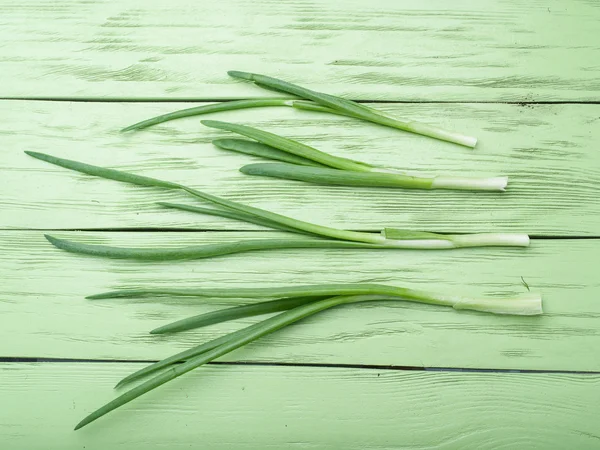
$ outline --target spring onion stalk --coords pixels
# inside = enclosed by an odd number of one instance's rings
[[[26,151],[25,153],[38,159],[72,170],[98,177],[145,186],[159,187],[170,189],[183,190],[191,195],[224,208],[256,216],[301,231],[332,238],[337,239],[375,244],[381,244],[386,241],[383,236],[372,233],[357,232],[318,225],[296,219],[222,198],[176,183],[138,175],[123,171],[96,166],[36,152]]]
[[[298,240],[294,239],[257,239],[196,246],[172,247],[163,248],[157,247],[150,248],[118,247],[95,244],[85,244],[45,234],[46,239],[53,245],[58,248],[69,252],[109,258],[154,261],[188,260],[209,258],[252,251],[291,249],[405,249],[444,250],[468,247],[498,246],[525,247],[529,245],[529,237],[525,234],[494,234],[440,235],[440,238],[419,237],[419,232],[407,231],[407,237],[403,239],[386,239],[380,244],[372,244],[360,242],[337,240],[313,239]]]
[[[344,170],[362,172],[369,172],[374,167],[361,162],[355,161],[345,158],[333,156],[309,146],[301,143],[266,131],[243,125],[219,121],[209,120],[201,120],[202,124],[209,127],[233,132],[253,139],[261,143],[306,159],[311,160],[326,166]]]
[[[198,367],[216,359],[264,336],[287,326],[304,318],[333,307],[344,304],[369,301],[398,300],[397,298],[379,295],[351,295],[349,296],[338,296],[299,306],[276,316],[265,320],[239,334],[218,346],[191,357],[181,364],[172,366],[167,370],[131,389],[87,416],[80,423],[76,425],[75,430],[79,429],[148,392]],[[443,304],[459,309],[473,309],[480,301],[460,301],[453,304],[436,300],[435,304]],[[485,310],[489,312],[497,312],[503,309],[498,307],[504,303],[512,303],[497,299],[491,299]],[[539,296],[533,301],[533,295],[529,294],[530,299],[527,303],[537,305],[535,314],[541,313],[541,302]],[[521,306],[520,311],[527,310]]]
[[[376,248],[445,249],[463,247],[464,237],[460,239],[451,239],[445,235],[428,234],[426,239],[414,239],[415,231],[406,231],[408,239],[395,238],[389,239],[382,234],[344,230],[310,223],[222,198],[176,183],[138,175],[123,171],[96,166],[35,152],[25,151],[28,155],[59,166],[98,177],[145,186],[182,190],[196,197],[217,205],[228,210],[243,213],[238,216],[249,215],[259,218],[265,223],[274,223],[299,231],[325,237],[337,239],[342,242],[318,240],[308,241],[270,240],[259,240],[191,247],[163,249],[135,249],[80,244],[50,236],[46,238],[53,244],[68,251],[120,258],[149,259],[163,259],[200,258],[253,250],[283,248]],[[517,246],[528,246],[529,240],[527,235],[520,235]],[[396,235],[401,234],[400,230],[396,230]]]
[[[209,120],[202,120],[202,124],[214,128],[237,133],[256,140],[263,144],[303,158],[312,160],[328,167],[307,167],[307,165],[283,164],[254,164],[242,167],[241,171],[247,174],[297,180],[319,184],[380,187],[398,187],[414,189],[443,189],[485,191],[504,191],[508,182],[508,177],[475,178],[467,177],[438,176],[430,178],[416,177],[404,174],[394,169],[374,166],[361,162],[334,156],[288,138],[247,126],[225,122]]]
[[[268,288],[196,289],[178,289],[170,288],[148,289],[126,289],[91,295],[87,299],[131,298],[163,296],[171,296],[211,298],[286,298],[316,296],[333,296],[366,295],[391,296],[414,302],[445,306],[450,306],[456,309],[468,309],[499,314],[507,314],[528,315],[541,314],[541,297],[537,294],[528,294],[510,298],[471,299],[456,295],[450,296],[433,292],[380,284],[364,283],[348,283],[346,284],[327,284],[292,286]]]
[[[487,191],[504,191],[508,181],[507,177],[479,178],[457,177],[434,177],[428,178],[411,176],[398,173],[376,172],[353,172],[328,168],[300,166],[292,164],[280,163],[254,163],[239,168],[241,172],[248,175],[270,177],[307,182],[315,184],[326,185],[377,187],[398,187],[408,189],[441,189]]]
[[[223,313],[222,317],[226,317],[237,308],[237,316],[246,311],[246,317],[252,315],[248,309],[254,307],[252,311],[276,312],[275,307],[281,302],[286,302],[296,298],[302,302],[316,297],[302,296],[304,292],[333,293],[339,293],[348,292],[352,293],[384,291],[391,292],[390,298],[402,299],[407,297],[397,296],[398,292],[393,287],[385,286],[383,290],[377,285],[361,284],[349,285],[307,286],[291,288],[275,288],[256,290],[241,289],[222,291],[224,290],[202,290],[205,296],[217,297],[213,294],[242,298],[262,295],[266,298],[285,292],[291,295],[296,295],[283,300],[268,301],[234,308],[228,308],[224,310],[193,317],[185,320],[193,321],[197,320],[196,326],[202,326],[201,317],[209,318],[214,317],[213,314]],[[499,299],[475,300],[462,297],[453,297],[449,302],[455,309],[461,309],[459,305],[464,304],[485,303],[496,302],[497,311],[486,311],[499,313],[504,307],[507,314],[532,315],[542,314],[541,295],[533,293],[518,296],[506,299]],[[255,324],[245,329],[238,331],[170,357],[146,367],[124,378],[117,387],[161,369],[171,364],[188,359],[217,346],[224,342],[228,336],[235,337],[247,330],[256,328],[261,324]],[[114,291],[110,293],[99,294],[87,297],[93,299],[113,298],[121,296],[122,291]],[[129,291],[126,295],[139,296],[147,295],[148,291]],[[420,297],[443,298],[439,294],[421,293]],[[174,322],[171,326],[184,322]],[[244,311],[240,308],[249,308]],[[266,310],[262,308],[271,308]]]
[[[333,110],[342,111],[353,117],[410,132],[423,135],[469,147],[475,147],[477,142],[476,138],[449,131],[430,125],[414,121],[393,118],[373,108],[345,99],[331,95],[318,92],[271,77],[259,74],[237,71],[229,71],[228,74],[232,77],[251,81],[262,87],[267,87],[298,96]]]
[[[257,142],[240,139],[217,139],[212,141],[213,145],[223,149],[251,155],[298,165],[315,166],[323,167],[322,165],[311,160],[292,154],[280,150],[270,146]]]
[[[227,321],[284,311],[309,303],[325,299],[328,296],[307,296],[305,297],[295,297],[272,300],[253,304],[237,306],[189,317],[157,328],[150,331],[151,334],[159,334],[174,333],[207,326]]]

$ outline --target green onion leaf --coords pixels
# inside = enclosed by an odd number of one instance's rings
[[[173,112],[142,121],[122,129],[121,132],[124,132],[143,129],[154,125],[181,118],[211,113],[258,107],[281,106],[290,106],[290,100],[282,99],[257,99],[251,100],[228,101],[184,109]]]
[[[140,248],[120,247],[92,244],[85,244],[48,235],[45,235],[46,239],[57,248],[74,253],[119,259],[128,259],[152,261],[164,261],[201,259],[252,251],[309,248],[332,249],[379,249],[388,247],[380,245],[338,240],[278,239],[256,239],[195,246],[156,248]]]
[[[212,141],[214,145],[220,148],[237,152],[274,160],[282,161],[293,164],[312,166],[322,166],[322,165],[311,160],[289,153],[280,150],[265,144],[241,139],[217,139]]]
[[[209,120],[202,120],[201,123],[206,126],[236,133],[253,139],[261,143],[321,164],[335,168],[352,171],[367,172],[373,168],[370,165],[344,158],[333,156],[309,146],[284,137],[248,126],[219,121]]]
[[[320,296],[308,296],[304,297],[295,297],[279,299],[246,305],[237,306],[190,317],[162,326],[151,331],[150,334],[157,334],[174,333],[202,327],[236,319],[285,311],[301,305],[321,300],[328,297]]]

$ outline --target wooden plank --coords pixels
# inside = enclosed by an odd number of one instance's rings
[[[230,361],[362,364],[406,366],[600,371],[600,360],[592,356],[600,344],[600,302],[596,260],[600,250],[600,240],[536,240],[529,249],[465,249],[453,251],[427,251],[321,250],[258,252],[197,261],[155,263],[104,259],[71,254],[50,247],[40,232],[6,231],[0,234],[0,271],[3,280],[0,297],[0,356],[152,360],[161,358],[254,322],[254,318],[168,336],[150,336],[147,331],[177,319],[239,303],[234,300],[170,298],[128,299],[97,301],[83,300],[86,295],[119,288],[176,286],[189,287],[281,286],[320,283],[373,282],[475,296],[526,293],[525,281],[531,290],[543,293],[545,315],[536,317],[496,316],[404,302],[359,304],[333,309],[265,338],[226,357]],[[56,235],[86,242],[141,246],[187,245],[257,237],[258,233],[163,233],[87,233],[63,232]],[[260,237],[277,235],[260,232]]]
[[[213,366],[200,369],[170,383],[79,431],[73,433],[72,428],[83,416],[115,396],[112,387],[118,379],[139,368],[141,364],[0,364],[0,390],[4,407],[0,409],[3,444],[13,450],[37,448],[42,441],[45,449],[132,449],[154,447],[180,449],[198,446],[213,449],[278,449],[283,448],[314,449],[433,449],[560,448],[595,449],[600,443],[597,420],[600,400],[600,375],[553,374],[443,373],[327,368],[229,366]]]
[[[38,228],[59,229],[161,227],[178,227],[202,229],[258,229],[251,225],[165,209],[154,204],[162,199],[194,203],[185,195],[95,179],[44,163],[23,154],[24,150],[35,150],[185,183],[206,191],[317,223],[371,231],[387,226],[449,232],[512,231],[541,235],[600,236],[600,159],[595,147],[600,138],[600,105],[414,104],[379,105],[383,110],[470,133],[480,138],[480,145],[474,150],[346,118],[277,108],[214,114],[220,120],[245,123],[300,140],[332,153],[382,165],[395,166],[420,174],[444,173],[473,176],[510,175],[509,187],[506,193],[485,193],[315,186],[299,182],[245,176],[236,169],[258,159],[213,148],[211,138],[234,135],[202,127],[197,117],[180,120],[137,133],[124,135],[117,131],[127,124],[190,105],[179,103],[87,103],[0,101],[3,118],[0,159],[3,183],[0,222],[1,228]]]
[[[305,3],[300,1],[240,0],[221,2],[199,2],[191,0],[173,0],[168,2],[106,1],[51,2],[46,0],[19,2],[5,0],[0,3],[2,9],[0,98],[128,98],[209,99],[272,95],[245,84],[237,84],[226,76],[226,70],[245,70],[267,73],[332,93],[362,99],[436,101],[537,101],[541,100],[600,101],[600,67],[597,63],[600,10],[595,0],[564,1],[554,0],[524,2],[517,0],[454,1],[432,0],[425,2],[379,0]]]

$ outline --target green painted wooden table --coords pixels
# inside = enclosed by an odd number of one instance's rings
[[[526,449],[600,448],[600,188],[600,3],[596,0],[370,1],[191,1],[1,1],[0,6],[0,175],[2,191],[0,198],[0,444],[7,449],[203,448],[208,449]],[[534,290],[543,292],[545,314],[540,317],[498,317],[412,304],[353,305],[328,311],[268,337],[173,382],[76,433],[71,429],[83,416],[115,396],[113,383],[143,365],[252,322],[245,320],[162,338],[146,333],[165,322],[223,306],[215,300],[195,305],[181,299],[87,302],[83,296],[123,286],[253,286],[362,281],[388,283],[477,295]],[[502,195],[325,187],[243,176],[236,169],[251,158],[219,151],[209,141],[222,133],[201,126],[197,117],[173,122],[131,135],[119,134],[119,128],[157,114],[205,102],[258,97],[266,92],[225,76],[232,69],[266,73],[321,90],[370,103],[388,112],[476,135],[481,143],[473,150],[345,118],[276,108],[218,114],[218,119],[245,123],[295,138],[336,154],[409,169],[415,172],[510,176],[509,190]],[[470,249],[451,251],[302,250],[255,253],[174,264],[108,260],[67,254],[48,246],[43,232],[88,242],[143,246],[188,244],[280,235],[253,225],[161,209],[155,201],[183,199],[184,195],[100,180],[47,165],[24,155],[23,150],[40,151],[186,183],[232,199],[327,225],[373,230],[384,225],[443,232],[510,231],[534,236],[529,249]]]

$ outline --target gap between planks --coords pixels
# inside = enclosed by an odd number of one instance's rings
[[[82,233],[94,232],[147,233],[154,233],[158,232],[171,233],[237,233],[241,232],[248,233],[257,234],[274,231],[270,229],[264,230],[249,230],[199,229],[179,228],[175,227],[171,228],[155,228],[149,227],[137,228],[132,228],[58,228],[54,229],[32,228],[0,228],[0,232],[9,232],[38,231],[47,234],[54,232],[84,232]],[[547,235],[530,235],[528,236],[533,240],[589,240],[600,239],[600,235],[596,236],[569,236]],[[370,230],[348,229],[349,231],[378,233],[381,230]],[[450,233],[440,232],[439,234],[452,234]],[[455,235],[461,233],[451,233]]]
[[[0,97],[0,101],[28,101],[61,102],[98,103],[169,103],[173,102],[180,103],[214,103],[245,100],[259,99],[264,97],[215,98],[156,98],[132,98],[114,97],[90,98],[68,97]],[[576,100],[562,101],[504,101],[466,100],[462,101],[442,100],[405,100],[349,99],[358,103],[389,104],[484,104],[523,105],[593,105],[600,104],[600,101],[580,101]],[[279,97],[275,93],[272,97]]]
[[[368,370],[403,371],[446,372],[481,373],[504,373],[559,374],[596,375],[600,375],[600,371],[544,369],[516,369],[494,368],[442,367],[428,367],[372,364],[351,364],[329,363],[297,363],[275,362],[245,361],[237,361],[227,362],[213,361],[205,365],[227,366],[284,367],[317,368],[361,369]],[[0,363],[77,363],[120,364],[150,364],[158,362],[158,360],[126,360],[104,359],[86,359],[70,358],[0,357]]]

